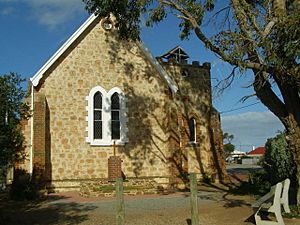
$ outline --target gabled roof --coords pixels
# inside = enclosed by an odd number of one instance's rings
[[[56,61],[74,42],[88,27],[88,26],[98,17],[93,14],[78,28],[80,29],[76,30],[74,34],[57,50],[54,54],[38,71],[32,78],[30,78],[31,81],[34,86],[38,86],[39,83],[44,74]]]
[[[181,57],[183,59],[187,59],[189,58],[188,54],[184,51],[182,47],[178,46],[175,47],[166,53],[161,56],[160,57],[168,59],[169,58],[175,55]]]
[[[266,147],[259,147],[249,152],[248,155],[261,155],[265,154],[266,149],[264,148]]]
[[[175,93],[178,91],[178,88],[176,84],[167,73],[163,68],[159,62],[153,56],[148,49],[144,46],[142,42],[137,42],[137,44],[148,59],[154,68],[158,71],[160,75],[165,81],[168,85],[174,94]]]
[[[34,87],[38,86],[40,81],[43,77],[45,73],[63,54],[77,39],[95,20],[97,17],[96,15],[92,14],[75,32],[54,54],[40,69],[39,71],[30,79]],[[159,63],[152,55],[144,46],[142,42],[137,42],[137,44],[142,51],[150,62],[158,72],[159,74],[167,84],[169,86],[173,93],[177,92],[178,88],[176,84],[166,72]]]

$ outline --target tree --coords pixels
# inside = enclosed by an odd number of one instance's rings
[[[230,142],[234,139],[234,135],[232,134],[230,134],[226,132],[223,134],[223,139],[228,143],[232,143]]]
[[[26,116],[28,116],[28,107],[23,101],[25,93],[22,89],[21,84],[23,81],[19,75],[14,73],[10,73],[2,76],[0,76],[0,168],[5,168],[10,164],[11,164],[18,158],[18,154],[23,150],[23,136],[20,130],[20,120]]]
[[[276,137],[268,139],[265,146],[266,148],[266,152],[264,157],[263,166],[264,168],[268,173],[270,181],[273,185],[287,178],[290,178],[293,182],[295,179],[295,165],[290,151],[287,151],[287,144],[284,133],[279,133]]]
[[[224,148],[225,158],[226,158],[235,150],[235,146],[234,145],[230,143],[226,143],[225,145],[224,143]]]
[[[225,141],[227,142],[224,144],[224,148],[225,158],[226,158],[235,150],[235,146],[230,142],[234,139],[234,135],[230,134],[226,132],[223,135],[224,142]]]
[[[110,0],[103,1],[92,0],[83,0],[89,12],[95,12],[102,17],[109,17],[111,12],[116,18],[118,29],[122,38],[139,39],[140,23],[141,14],[148,16],[147,25],[152,25],[165,19],[169,14],[178,18],[181,38],[186,38],[193,32],[200,41],[223,60],[234,66],[233,73],[225,80],[233,80],[237,68],[241,71],[250,71],[253,77],[254,94],[283,124],[287,132],[287,142],[297,167],[297,174],[298,186],[300,186],[300,76],[299,68],[300,54],[300,0],[230,0],[226,1],[202,0]],[[216,33],[209,36],[203,32],[203,25],[212,14],[218,27]],[[297,203],[300,207],[300,191],[298,187]],[[222,4],[222,10],[220,8],[218,4]],[[274,92],[274,87],[279,90]]]

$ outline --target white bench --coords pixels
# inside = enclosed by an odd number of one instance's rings
[[[281,197],[280,202],[283,207],[283,208],[286,213],[290,213],[291,212],[289,206],[289,198],[288,196],[290,184],[290,179],[287,178],[287,179],[282,182],[283,186],[283,189]]]
[[[256,225],[284,225],[284,222],[281,213],[281,207],[282,205],[285,211],[285,212],[290,213],[289,203],[288,198],[288,193],[290,184],[290,180],[286,179],[285,181],[277,183],[276,185],[272,186],[270,192],[265,195],[252,205],[252,207],[254,210],[255,214],[254,214]],[[262,219],[259,214],[261,211],[270,212],[275,214],[276,221],[262,220]]]

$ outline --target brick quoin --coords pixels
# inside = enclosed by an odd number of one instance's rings
[[[34,176],[40,178],[38,179],[43,179],[44,174],[45,170],[45,155],[46,145],[45,147],[46,141],[46,108],[45,97],[41,95],[38,95],[35,100],[34,105],[33,129],[34,129],[33,151],[33,156]]]

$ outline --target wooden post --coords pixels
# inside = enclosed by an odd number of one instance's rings
[[[124,225],[125,215],[124,199],[123,194],[123,179],[121,178],[117,178],[116,181],[116,196],[117,200],[116,213],[116,224],[119,225]]]
[[[195,173],[191,173],[190,176],[190,189],[191,207],[191,217],[192,225],[199,225],[198,205],[198,198],[197,194],[198,194],[197,186],[197,182],[196,175]]]

